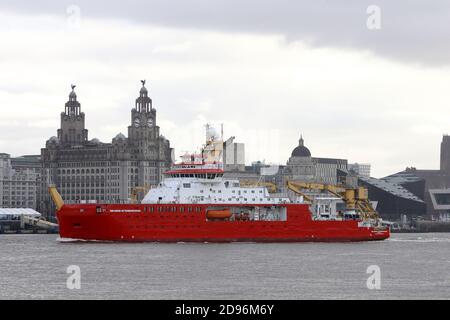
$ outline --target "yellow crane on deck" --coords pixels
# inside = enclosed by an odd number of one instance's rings
[[[136,186],[132,188],[131,189],[130,197],[131,201],[131,203],[137,203],[137,199],[140,192],[141,192],[145,195],[150,189],[150,187],[146,185],[147,186]]]
[[[240,186],[243,187],[266,187],[269,193],[276,193],[277,191],[277,185],[271,182],[267,182],[252,180],[241,180],[240,182]]]
[[[312,198],[304,193],[302,190],[311,190],[326,191],[343,200],[346,205],[346,209],[350,211],[354,211],[358,212],[365,218],[378,219],[378,214],[372,206],[368,198],[368,192],[366,188],[360,187],[355,188],[336,185],[316,183],[287,181],[287,185],[288,189],[304,197],[304,199],[311,203],[314,202]]]

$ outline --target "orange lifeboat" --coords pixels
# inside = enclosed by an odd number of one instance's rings
[[[232,215],[230,209],[215,209],[213,210],[208,210],[206,213],[206,217],[209,219],[223,219],[230,218]]]

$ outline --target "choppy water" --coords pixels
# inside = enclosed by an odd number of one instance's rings
[[[129,244],[119,243],[58,243],[56,235],[0,235],[0,299],[213,299],[350,299],[391,299],[395,298],[416,299],[450,299],[450,234],[424,234],[394,234],[391,239],[379,242],[329,244],[323,243],[277,244],[238,243],[228,244],[170,244],[148,243]],[[365,284],[369,276],[366,272],[369,265],[379,265],[381,272],[381,290],[369,290]],[[69,290],[66,285],[68,265],[78,265],[81,270],[81,289]]]

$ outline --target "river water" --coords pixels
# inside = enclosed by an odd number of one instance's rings
[[[56,235],[0,235],[0,299],[450,299],[450,233],[428,233],[424,234],[393,234],[390,239],[379,242],[345,243],[303,243],[281,244],[237,243],[223,244],[189,244],[137,243],[61,242]],[[80,282],[80,289],[69,289],[67,285],[67,267],[77,265],[80,271]],[[372,284],[379,284],[379,289],[369,289],[367,283],[369,276]]]

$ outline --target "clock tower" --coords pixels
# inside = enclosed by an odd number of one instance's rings
[[[88,141],[88,131],[85,127],[85,114],[81,110],[81,105],[77,100],[77,96],[74,90],[75,85],[71,85],[72,90],[69,95],[69,101],[66,102],[64,112],[61,113],[61,126],[57,132],[59,141],[64,145],[82,145]]]
[[[131,111],[131,124],[128,128],[128,135],[131,146],[134,150],[137,158],[146,159],[156,159],[159,153],[157,141],[159,137],[159,128],[156,124],[156,111],[153,107],[152,100],[148,95],[148,91],[145,85],[146,80],[141,80],[142,86],[140,90],[139,95],[135,102],[135,106]]]

